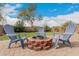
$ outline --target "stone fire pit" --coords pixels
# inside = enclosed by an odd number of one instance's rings
[[[28,42],[28,48],[35,50],[40,50],[47,49],[51,48],[52,44],[52,39],[45,37],[45,38],[41,36],[35,36],[37,37],[33,37],[29,39],[28,38],[27,44]]]

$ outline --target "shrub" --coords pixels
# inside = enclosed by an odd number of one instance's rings
[[[48,26],[45,26],[45,28],[44,28],[46,32],[52,31],[50,30],[52,29]]]
[[[26,27],[17,26],[14,26],[15,33],[16,32],[24,32],[24,28]]]
[[[24,32],[25,26],[24,28],[24,23],[21,21],[20,21],[16,22],[16,24],[14,26],[15,33],[16,32]]]
[[[27,32],[36,32],[37,31],[37,27],[33,26],[34,27],[25,27],[24,31]]]
[[[4,35],[4,30],[2,25],[0,25],[0,36]]]

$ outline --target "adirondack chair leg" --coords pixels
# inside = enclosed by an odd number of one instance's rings
[[[63,43],[64,44],[65,44],[64,40]]]
[[[58,42],[59,44],[59,39],[56,39],[56,40],[53,47],[56,49],[59,47]]]
[[[12,43],[10,42],[8,47],[9,49]]]
[[[53,48],[57,49],[59,46],[60,45],[54,45]]]
[[[27,37],[26,40],[25,38],[26,42],[28,41]]]
[[[72,47],[72,46],[70,42],[71,41],[68,41],[69,47],[73,48]]]
[[[24,50],[24,42],[21,38],[20,43],[21,41],[21,46]]]
[[[14,43],[17,44],[17,41]]]

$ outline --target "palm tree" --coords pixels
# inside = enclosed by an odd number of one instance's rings
[[[36,8],[35,4],[31,3],[29,3],[29,7],[20,11],[18,14],[17,18],[18,18],[22,19],[23,22],[25,20],[30,21],[32,28],[33,26],[33,21],[35,20],[34,16],[34,12],[36,9]]]

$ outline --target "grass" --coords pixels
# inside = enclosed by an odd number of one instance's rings
[[[28,34],[27,32],[27,37],[32,37],[36,35],[36,32],[29,32]],[[0,41],[4,40],[8,40],[8,37],[5,35],[1,36],[0,37]],[[52,32],[46,32],[47,37],[48,36],[52,35]],[[21,37],[25,36],[24,35],[24,33],[20,33]]]

